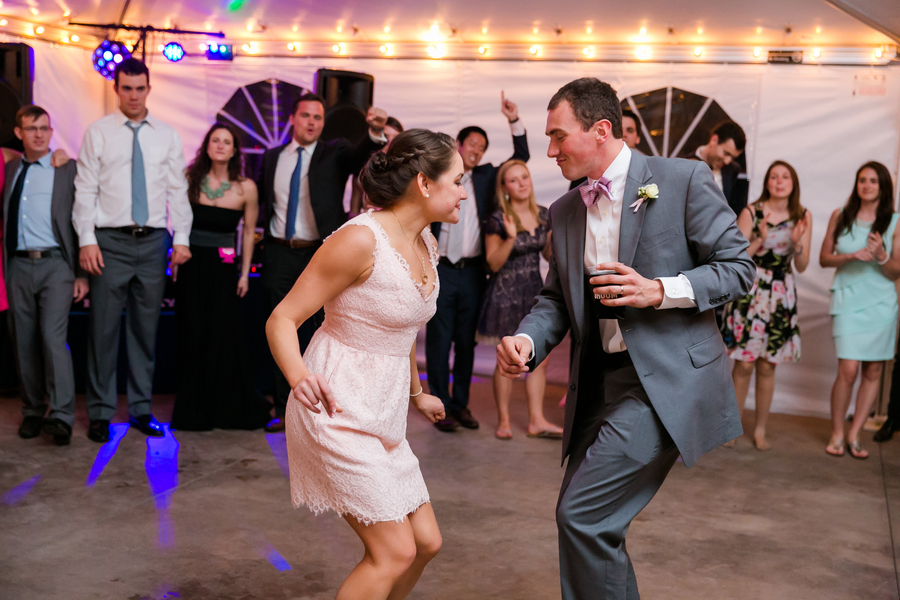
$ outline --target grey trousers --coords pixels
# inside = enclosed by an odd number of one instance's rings
[[[12,257],[8,258],[6,279],[9,304],[9,320],[22,387],[23,416],[45,416],[49,398],[50,417],[59,419],[72,426],[74,422],[75,392],[72,360],[67,344],[67,335],[69,312],[72,302],[75,276],[69,265],[57,249],[51,257],[35,259]]]
[[[129,414],[134,417],[150,414],[157,328],[166,279],[166,231],[161,229],[143,238],[135,238],[128,234],[111,229],[96,229],[96,235],[105,266],[100,276],[91,276],[91,281],[87,367],[88,371],[87,402],[88,415],[91,420],[110,420],[115,414],[117,407],[116,368],[117,364],[122,310],[126,311],[126,346],[129,368],[127,391]]]
[[[605,400],[597,418],[582,437],[583,441],[570,456],[557,510],[562,596],[563,600],[639,600],[639,595],[634,570],[626,548],[625,537],[631,522],[652,499],[677,459],[679,452],[652,407],[633,366],[629,366],[605,373],[603,388]]]

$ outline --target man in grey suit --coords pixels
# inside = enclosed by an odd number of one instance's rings
[[[75,391],[72,361],[67,345],[68,316],[72,300],[79,301],[88,293],[88,281],[83,275],[76,278],[78,245],[71,219],[75,188],[76,163],[71,161],[56,169],[52,166],[49,145],[53,132],[48,113],[41,107],[31,105],[20,108],[16,115],[15,135],[23,142],[24,156],[6,163],[3,195],[4,251],[4,270],[10,307],[9,318],[22,385],[23,417],[18,433],[24,439],[37,437],[41,431],[50,434],[58,445],[69,445],[74,421]],[[46,418],[48,400],[51,409]]]
[[[498,366],[506,376],[515,377],[541,363],[570,330],[574,349],[566,407],[563,457],[569,458],[557,509],[562,593],[564,600],[639,599],[634,571],[626,549],[625,535],[633,518],[650,502],[680,454],[689,468],[706,452],[740,435],[741,428],[727,357],[711,308],[748,293],[755,277],[755,266],[745,250],[749,245],[736,226],[734,217],[705,163],[642,156],[622,142],[621,111],[614,89],[597,79],[587,78],[568,83],[552,98],[548,110],[549,157],[555,158],[567,180],[588,176],[587,185],[567,193],[552,206],[553,255],[544,288],[515,336],[504,338],[498,348]],[[596,276],[588,275],[595,268],[616,273]]]

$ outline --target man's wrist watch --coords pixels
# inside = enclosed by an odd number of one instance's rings
[[[515,119],[511,120],[509,120],[509,123],[512,124],[518,122],[520,120],[518,116]]]

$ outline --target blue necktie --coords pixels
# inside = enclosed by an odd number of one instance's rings
[[[288,203],[286,219],[285,240],[292,240],[295,234],[296,218],[299,199],[300,181],[301,177],[302,155],[303,149],[298,147],[298,156],[296,166],[291,177]]]
[[[147,190],[144,167],[143,157],[138,135],[139,129],[146,123],[143,122],[136,126],[129,122],[127,124],[132,130],[134,134],[132,164],[132,218],[137,225],[143,227],[147,222],[149,217],[148,206]]]

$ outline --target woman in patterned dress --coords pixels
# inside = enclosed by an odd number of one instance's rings
[[[462,183],[463,165],[452,137],[417,128],[400,134],[384,153],[373,154],[360,176],[369,200],[382,211],[362,213],[326,239],[285,299],[276,308],[267,322],[267,335],[275,359],[293,389],[287,405],[286,428],[292,496],[295,507],[304,504],[317,513],[332,509],[343,517],[365,545],[365,555],[337,591],[337,600],[405,598],[441,545],[441,538],[418,462],[405,438],[409,402],[432,423],[445,417],[441,400],[422,391],[416,364],[415,340],[418,330],[434,315],[439,288],[437,244],[429,229],[431,222],[459,222],[459,203],[467,197]],[[296,328],[324,306],[326,318],[301,357]]]
[[[831,315],[839,370],[831,393],[831,411],[833,430],[826,451],[831,456],[844,456],[844,444],[855,459],[866,459],[869,453],[860,446],[859,436],[880,388],[884,362],[894,357],[897,335],[898,299],[894,282],[900,277],[900,235],[897,231],[898,216],[894,209],[893,183],[888,169],[879,162],[867,162],[857,172],[853,192],[843,208],[833,212],[820,254],[820,264],[824,267],[837,267],[831,290]],[[862,372],[852,424],[844,437],[844,425],[852,391],[861,367]]]
[[[777,364],[785,362],[797,362],[800,358],[800,340],[793,269],[802,273],[809,264],[812,223],[811,213],[801,206],[799,181],[794,167],[783,161],[774,161],[767,170],[761,197],[742,211],[738,219],[738,226],[750,242],[748,252],[758,267],[755,286],[748,295],[732,303],[726,312],[725,337],[730,357],[736,361],[732,373],[739,409],[742,414],[748,392],[751,376],[756,370],[754,446],[761,451],[771,448],[766,437],[766,426],[774,392],[774,375]],[[736,440],[725,445],[733,448]]]
[[[477,342],[497,346],[503,337],[514,334],[520,322],[530,312],[535,296],[541,291],[540,255],[549,258],[550,246],[549,210],[536,204],[529,171],[525,163],[519,160],[510,160],[501,167],[497,176],[497,194],[499,209],[493,213],[484,226],[486,261],[492,274],[486,293],[476,336]],[[529,416],[528,437],[562,438],[562,428],[546,420],[543,413],[543,405],[546,382],[546,360],[527,376],[525,383]],[[513,380],[503,377],[496,367],[493,376],[493,389],[498,412],[498,424],[494,434],[499,440],[512,439],[509,406]]]

